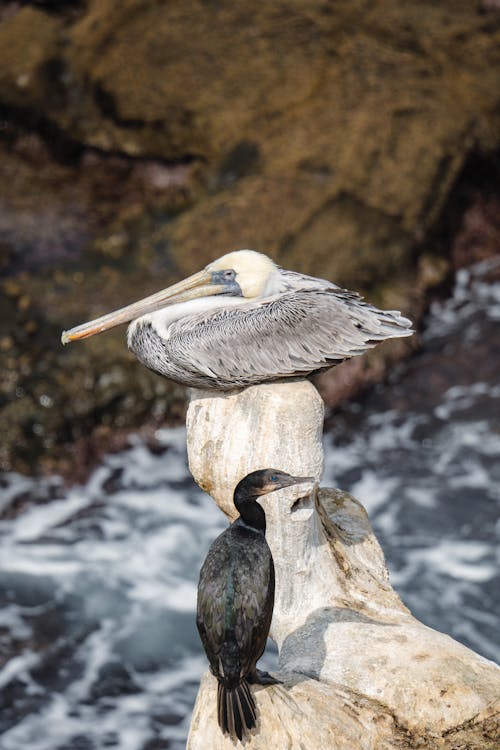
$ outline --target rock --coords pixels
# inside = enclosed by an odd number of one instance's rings
[[[445,1],[422,9],[407,1],[388,0],[382,8],[362,2],[317,3],[283,0],[271,5],[137,0],[109,3],[90,0],[76,3],[11,3],[0,14],[0,275],[21,281],[24,293],[15,306],[16,326],[45,345],[35,346],[36,372],[56,373],[58,412],[36,407],[36,397],[21,401],[16,394],[26,389],[26,350],[4,321],[0,334],[0,368],[8,374],[0,406],[10,428],[0,461],[2,469],[72,468],[76,434],[67,426],[81,417],[87,455],[95,455],[91,438],[103,420],[109,428],[132,429],[158,412],[157,388],[166,396],[169,417],[172,388],[140,371],[114,341],[70,355],[59,349],[58,331],[193,272],[224,251],[247,246],[270,253],[283,266],[325,277],[365,293],[374,304],[399,308],[417,319],[425,305],[425,289],[442,281],[450,267],[445,248],[434,243],[436,227],[471,154],[488,154],[499,148],[500,17],[491,7]],[[396,342],[321,378],[322,393],[331,405],[384,375],[389,364],[410,352],[413,342]],[[71,414],[74,392],[85,392],[90,378],[106,375],[100,351],[118,377],[96,409],[84,398]],[[119,408],[125,398],[121,382],[129,381],[135,403],[142,398],[143,409]],[[487,239],[475,256],[496,252],[496,243]],[[441,263],[437,279],[424,271]],[[482,217],[468,219],[473,234]],[[431,260],[424,266],[415,260],[423,253]],[[32,432],[38,424],[48,441]],[[456,255],[468,257],[467,249],[459,246]]]
[[[323,416],[323,402],[314,386],[307,381],[285,381],[271,385],[259,385],[228,392],[192,390],[186,419],[189,468],[197,483],[212,496],[229,517],[234,519],[236,512],[232,500],[234,488],[240,479],[257,468],[275,468],[302,476],[320,476],[323,468],[323,452],[321,443]],[[257,440],[261,446],[260,465],[255,464],[253,445]],[[293,415],[290,414],[290,404],[296,404]],[[294,489],[287,489],[288,496],[294,496]],[[283,439],[282,430],[286,430],[287,440]],[[274,464],[275,457],[280,460],[280,466]],[[284,489],[278,496],[283,497]]]
[[[262,499],[267,521],[266,537],[272,550],[276,569],[276,594],[271,633],[279,648],[279,677],[285,684],[255,689],[260,722],[245,747],[342,748],[353,750],[373,748],[496,748],[500,735],[500,668],[448,637],[425,626],[413,617],[390,586],[384,558],[363,507],[346,492],[316,488],[305,498],[296,486]],[[198,394],[188,408],[188,456],[195,479],[231,518],[235,515],[229,501],[231,487],[248,471],[269,466],[301,474],[319,474],[322,461],[321,437],[322,419],[321,401],[310,382],[258,386],[228,395]],[[203,678],[194,711],[188,743],[188,749],[233,747],[218,729],[216,714],[216,679],[207,673]]]
[[[50,61],[54,60],[62,29],[60,22],[42,11],[28,7],[2,20],[0,24],[0,87],[2,104],[17,108],[28,108],[40,115],[48,104],[47,97],[50,92]]]

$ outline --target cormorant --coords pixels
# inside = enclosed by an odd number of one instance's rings
[[[240,515],[212,544],[200,572],[197,607],[197,626],[213,675],[218,679],[218,722],[222,731],[233,739],[240,739],[256,725],[256,706],[248,684],[272,684],[278,682],[271,675],[256,669],[256,663],[264,651],[273,613],[275,580],[273,558],[265,538],[266,524],[265,512],[256,498],[285,487],[314,480],[310,477],[296,477],[278,470],[265,469],[251,472],[237,484],[233,496],[234,504]]]

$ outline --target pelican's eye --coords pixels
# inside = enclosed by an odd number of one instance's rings
[[[235,269],[225,269],[217,271],[211,271],[211,280],[212,284],[218,285],[220,288],[217,293],[220,294],[225,294],[235,296],[242,296],[241,289],[236,279],[237,275]]]

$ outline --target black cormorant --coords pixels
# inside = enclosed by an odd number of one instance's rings
[[[258,497],[291,485],[313,481],[311,477],[295,477],[278,470],[266,469],[252,472],[239,482],[235,489],[233,499],[240,516],[213,542],[201,569],[198,590],[197,613],[197,626],[212,672],[218,681],[218,723],[224,733],[230,735],[233,740],[239,739],[256,724],[256,706],[248,684],[270,684],[278,682],[267,673],[257,670],[256,665],[265,648],[273,613],[275,580],[273,558],[265,538],[266,522],[264,510],[257,501]]]

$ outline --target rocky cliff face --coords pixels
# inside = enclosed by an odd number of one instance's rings
[[[445,205],[470,155],[495,153],[500,146],[500,15],[493,4],[392,2],[216,2],[134,0],[79,2],[6,3],[0,13],[0,272],[3,276],[0,352],[3,377],[0,408],[8,436],[0,457],[1,466],[32,470],[67,455],[70,467],[97,428],[105,434],[163,418],[183,398],[179,390],[144,371],[127,355],[121,332],[64,351],[59,348],[59,330],[168,284],[232,248],[252,247],[269,253],[284,266],[327,277],[365,292],[373,302],[418,314],[424,288],[442,278],[447,266],[435,239]],[[331,374],[326,390],[332,402],[352,390],[353,381],[379,376],[387,358],[404,353],[397,347]]]

